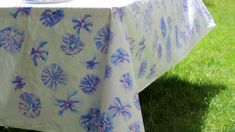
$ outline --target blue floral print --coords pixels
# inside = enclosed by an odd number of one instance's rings
[[[130,74],[131,73],[126,73],[122,75],[122,79],[120,81],[122,85],[123,85],[125,89],[130,90],[133,88],[132,78]]]
[[[131,55],[132,54],[134,53],[135,45],[135,41],[133,37],[129,37],[126,33],[126,39],[129,44],[130,48]]]
[[[113,9],[112,7],[112,12],[113,16],[118,18],[121,22],[124,21],[127,11],[128,10],[124,7],[114,7]]]
[[[40,19],[41,20],[43,25],[47,27],[52,27],[54,26],[61,21],[64,17],[64,11],[62,9],[58,9],[54,11],[50,9],[47,9],[41,14]]]
[[[147,67],[147,61],[145,60],[143,60],[140,65],[138,74],[138,78],[139,78],[143,77],[146,71]]]
[[[89,69],[94,69],[95,66],[101,62],[96,61],[96,57],[97,58],[95,55],[92,59],[85,62],[86,64],[86,68]]]
[[[76,112],[74,113],[78,112],[76,108],[77,108],[76,105],[77,103],[78,105],[80,103],[80,99],[76,98],[73,97],[77,94],[77,91],[75,90],[71,90],[68,95],[66,99],[58,99],[57,97],[56,101],[56,104],[60,109],[58,112],[59,115],[62,116],[64,115],[62,114],[66,111],[67,111]]]
[[[18,7],[20,8],[16,8],[14,12],[11,14],[13,18],[17,18],[18,15],[25,16],[29,16],[31,12],[31,9],[33,8],[29,7]]]
[[[87,114],[81,116],[80,121],[82,127],[88,132],[98,132],[96,131],[103,132],[112,132],[113,126],[112,118],[108,116],[108,115],[96,108],[91,108],[89,109]]]
[[[77,35],[71,34],[67,34],[63,36],[63,39],[61,43],[61,48],[63,52],[67,55],[75,55],[82,51],[83,50],[85,45],[84,44],[80,39],[81,38]]]
[[[141,108],[138,94],[137,92],[134,96],[134,104],[137,109],[137,110],[141,110]]]
[[[80,82],[80,87],[83,92],[88,95],[94,94],[94,93],[97,89],[99,86],[101,82],[101,80],[98,76],[92,75],[86,75]]]
[[[109,47],[112,42],[114,35],[112,31],[110,29],[109,25],[107,25],[105,26],[98,31],[96,36],[94,40],[95,40],[96,48],[101,52],[105,54],[109,53],[108,52]]]
[[[150,80],[148,79],[152,79],[152,78],[155,74],[157,70],[157,68],[156,64],[153,64],[150,69],[150,72],[146,78],[146,79]]]
[[[129,56],[129,54],[122,48],[117,49],[116,51],[112,56],[112,63],[115,65],[122,64],[126,62],[126,63],[130,63]]]
[[[141,57],[142,59],[142,54],[146,46],[145,47],[145,42],[146,40],[144,36],[143,38],[139,44],[139,48],[136,54],[136,57],[138,57],[140,61]]]
[[[112,69],[110,65],[107,65],[105,69],[105,77],[104,77],[107,81],[109,79],[112,73]]]
[[[160,21],[161,27],[161,33],[164,38],[165,38],[167,33],[167,31],[166,27],[167,29],[166,24],[164,18],[165,17],[161,17],[161,23]]]
[[[24,88],[24,87],[26,84],[23,77],[19,76],[16,76],[14,80],[13,79],[12,83],[15,87],[15,90],[21,89]]]
[[[62,68],[59,64],[53,64],[46,66],[43,70],[41,75],[41,79],[44,85],[50,89],[52,90],[56,90],[59,86],[64,85],[66,85],[68,81],[67,76]]]
[[[175,27],[175,32],[176,42],[176,46],[177,48],[181,48],[182,46],[179,41],[179,29],[177,25]]]
[[[128,132],[140,132],[140,126],[139,122],[136,122],[132,123],[129,127],[129,128]]]
[[[8,52],[12,54],[20,52],[20,50],[24,41],[24,32],[18,30],[13,27],[7,27],[1,30],[0,31],[0,48],[3,48]]]
[[[171,62],[171,41],[170,36],[167,37],[166,48],[166,58],[168,63]]]
[[[82,28],[83,29],[87,31],[87,32],[91,32],[93,25],[93,23],[88,19],[92,17],[91,15],[87,14],[86,14],[79,19],[81,20],[79,20],[75,18],[72,19],[73,25],[74,25],[74,29],[76,30],[79,35]]]
[[[25,116],[29,118],[35,118],[39,116],[41,111],[41,102],[39,98],[33,94],[32,93],[24,92],[24,93],[20,95],[19,100],[19,112],[20,112]]]
[[[37,48],[32,48],[31,53],[30,55],[35,66],[38,66],[38,62],[41,58],[42,61],[46,61],[49,53],[47,53],[49,52],[41,49],[47,44],[47,41],[44,40],[40,42]]]
[[[109,106],[108,108],[111,112],[112,114],[113,112],[113,117],[122,115],[122,116],[126,117],[131,118],[131,114],[132,115],[130,111],[131,107],[131,105],[124,103],[122,103],[119,97],[115,97],[114,102],[114,104]]]

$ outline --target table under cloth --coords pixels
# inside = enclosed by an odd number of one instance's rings
[[[84,131],[93,132],[143,132],[144,128],[139,100],[138,93],[148,86],[171,67],[176,64],[185,57],[198,42],[201,39],[215,26],[215,24],[210,14],[201,0],[142,0],[138,1],[132,0],[96,0],[90,1],[76,0],[65,3],[55,4],[28,4],[20,3],[19,0],[0,0],[0,125],[4,126],[43,131],[47,131],[80,132]]]

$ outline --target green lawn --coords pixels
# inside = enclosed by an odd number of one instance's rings
[[[154,131],[164,132],[235,132],[235,0],[205,0],[206,3],[216,22],[217,26],[211,33],[196,46],[186,59],[176,66],[163,76],[156,81],[150,86],[140,93],[140,97],[146,132],[156,132]],[[2,132],[22,132],[26,130],[12,129],[1,129]]]
[[[186,59],[176,66],[146,89],[140,94],[140,98],[142,106],[142,110],[146,132],[153,132],[157,131],[162,132],[228,132],[235,132],[235,0],[205,0],[206,3],[216,22],[217,26],[211,33],[196,46]]]

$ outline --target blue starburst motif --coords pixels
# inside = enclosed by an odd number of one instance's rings
[[[20,50],[24,41],[24,32],[18,30],[13,27],[7,27],[1,30],[0,31],[0,48],[3,48],[8,52],[12,54],[20,52]]]
[[[131,107],[131,105],[124,103],[122,103],[119,97],[115,97],[114,102],[114,104],[109,106],[108,108],[113,115],[113,117],[123,115],[121,116],[131,118],[131,114],[132,115],[130,111]]]
[[[143,60],[140,65],[138,74],[138,78],[139,78],[143,77],[146,72],[147,66],[147,61],[145,60]]]
[[[63,52],[67,55],[75,55],[82,51],[83,50],[85,45],[84,44],[80,39],[81,38],[77,35],[71,34],[67,34],[63,36],[63,39],[61,43],[61,48]]]
[[[110,27],[107,25],[105,26],[98,31],[96,37],[94,38],[96,46],[97,49],[101,51],[100,52],[104,53],[105,54],[109,53],[108,52],[109,47],[112,42],[114,35],[112,31],[111,33]]]
[[[29,7],[18,7],[20,8],[16,8],[14,12],[11,14],[13,18],[17,18],[18,15],[23,16],[29,16],[31,12],[31,9],[33,8]]]
[[[25,116],[29,118],[35,118],[39,116],[40,115],[41,107],[41,102],[39,98],[33,94],[32,93],[24,92],[21,96],[20,94],[19,100],[19,104],[18,108],[19,112],[20,112]]]
[[[150,69],[150,72],[146,78],[146,79],[150,80],[148,79],[152,79],[152,78],[155,74],[157,70],[157,68],[156,64],[153,64]]]
[[[38,66],[38,62],[39,60],[46,61],[48,56],[48,51],[42,50],[42,49],[47,43],[47,41],[44,41],[44,40],[40,42],[37,48],[32,48],[31,53],[30,55],[35,66]]]
[[[81,116],[80,121],[82,127],[88,132],[112,132],[113,128],[112,117],[111,119],[108,115],[96,108],[90,108],[87,113],[87,114]]]
[[[112,56],[112,60],[111,60],[114,65],[122,64],[126,62],[126,63],[130,63],[129,56],[129,54],[122,48],[117,49],[116,51]]]
[[[86,14],[79,19],[81,20],[79,20],[75,18],[72,19],[73,25],[74,25],[74,29],[76,30],[79,35],[82,28],[83,29],[87,31],[87,32],[91,32],[93,25],[93,23],[89,20],[92,16],[88,14]]]
[[[164,38],[165,38],[167,33],[167,31],[166,27],[167,29],[166,24],[164,18],[165,17],[161,17],[161,23],[160,21],[161,29],[161,33]]]
[[[75,90],[73,90],[69,92],[67,98],[65,99],[60,99],[56,98],[56,103],[55,103],[60,109],[58,112],[59,115],[62,116],[63,116],[64,112],[66,111],[70,111],[75,113],[78,112],[76,104],[79,104],[80,103],[80,99],[76,97],[77,98],[73,97],[77,94],[77,91]]]
[[[113,16],[118,18],[121,22],[124,21],[125,18],[127,13],[127,9],[124,7],[114,7],[113,9],[112,7],[112,12]]]
[[[141,108],[138,94],[137,92],[134,96],[134,101],[135,107],[138,109],[136,110],[141,110]]]
[[[135,122],[131,124],[130,124],[128,132],[140,132],[140,126],[139,122]]]
[[[62,9],[58,9],[54,11],[50,9],[47,9],[41,14],[40,19],[41,20],[43,25],[47,27],[52,27],[54,26],[61,21],[64,17],[64,11]]]
[[[139,58],[140,61],[142,57],[142,54],[146,46],[145,47],[145,42],[146,40],[143,36],[143,38],[139,44],[139,48],[136,54],[137,55],[135,56]]]
[[[87,70],[88,69],[94,69],[95,66],[101,62],[96,61],[96,56],[92,58],[92,59],[85,62]]]
[[[64,72],[64,71],[60,65],[56,64],[52,64],[47,66],[43,69],[41,76],[41,79],[44,85],[50,89],[52,90],[56,90],[59,86],[64,85],[66,85],[68,81],[67,76]]]
[[[171,62],[171,58],[172,57],[171,53],[172,55],[171,50],[171,41],[170,36],[167,37],[166,46],[166,54],[167,62]]]
[[[122,75],[122,79],[120,81],[122,85],[125,89],[130,90],[133,88],[132,78],[130,74],[131,73],[126,73]]]
[[[16,76],[14,80],[13,79],[12,83],[15,87],[15,90],[22,89],[26,84],[23,77],[19,76]]]
[[[92,75],[88,75],[84,77],[80,82],[80,87],[83,92],[88,95],[93,94],[94,94],[94,93],[99,86],[101,82],[101,80],[98,76]]]
[[[109,79],[112,73],[112,69],[110,65],[107,65],[105,69],[105,77],[104,77],[107,81]]]

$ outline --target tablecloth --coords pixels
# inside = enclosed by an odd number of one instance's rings
[[[0,91],[0,125],[4,126],[43,131],[68,132],[80,132],[84,131],[93,132],[143,132],[144,128],[139,100],[138,93],[148,86],[171,67],[176,64],[186,56],[191,50],[215,25],[213,19],[205,6],[201,0],[133,0],[123,1],[115,0],[111,1],[107,0],[95,0],[91,1],[77,0],[59,4],[39,4],[33,5],[27,4],[14,0],[0,0]]]

